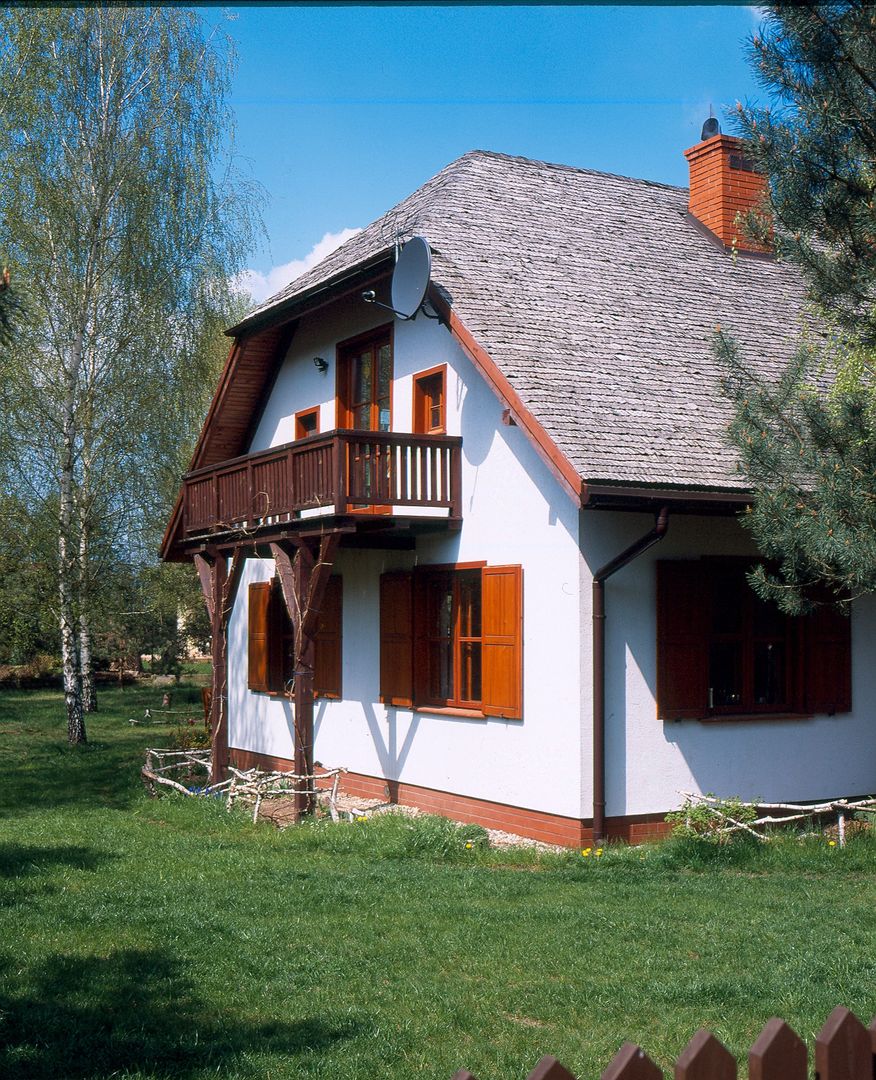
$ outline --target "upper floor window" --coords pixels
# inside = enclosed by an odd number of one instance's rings
[[[413,403],[413,434],[446,434],[446,365],[442,365],[414,376]]]
[[[319,407],[315,407],[310,409],[299,412],[295,415],[295,439],[301,439],[317,433],[319,429]]]
[[[391,431],[391,404],[393,371],[392,338],[391,325],[338,346],[337,424],[339,428],[372,431]]]

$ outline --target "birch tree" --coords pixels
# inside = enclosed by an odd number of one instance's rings
[[[169,471],[178,468],[181,448],[197,425],[209,374],[199,336],[227,300],[227,282],[241,267],[258,225],[258,195],[230,166],[231,119],[226,103],[233,58],[229,41],[206,28],[199,14],[179,8],[123,7],[105,4],[76,9],[8,9],[0,13],[0,76],[17,77],[17,91],[5,102],[5,126],[0,134],[2,236],[0,240],[24,299],[28,317],[0,358],[0,468],[19,498],[35,506],[56,505],[57,610],[69,741],[86,741],[84,712],[95,706],[92,673],[92,595],[103,557],[139,559],[165,510]]]

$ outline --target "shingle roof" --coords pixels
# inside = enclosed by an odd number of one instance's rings
[[[586,482],[739,489],[744,486],[724,436],[729,410],[718,389],[719,372],[711,342],[717,324],[734,336],[746,361],[766,374],[777,373],[790,356],[801,326],[804,305],[803,284],[796,269],[769,259],[731,255],[720,248],[688,217],[687,189],[475,150],[450,164],[425,185],[248,316],[246,322],[317,287],[391,247],[396,234],[423,234],[433,247],[433,281],[444,291],[462,322],[512,384],[522,400]]]

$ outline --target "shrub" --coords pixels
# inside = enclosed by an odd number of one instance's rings
[[[411,820],[405,833],[404,854],[439,857],[459,856],[468,850],[490,847],[486,830],[476,825],[461,825],[445,817],[424,815]]]
[[[722,831],[730,824],[726,818],[747,825],[757,818],[757,808],[753,805],[747,805],[737,796],[706,803],[696,802],[688,798],[679,810],[668,813],[664,819],[672,828],[672,837],[695,840],[717,845],[726,845],[742,839],[751,839],[751,835],[742,828],[731,832]]]
[[[211,745],[210,733],[193,718],[178,725],[170,735],[169,744],[171,749],[209,749]]]

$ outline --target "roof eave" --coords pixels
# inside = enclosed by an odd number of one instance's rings
[[[384,249],[337,274],[315,284],[304,291],[279,300],[269,306],[256,311],[225,331],[227,336],[239,337],[256,332],[278,322],[285,322],[304,314],[307,310],[319,307],[354,289],[358,283],[363,284],[383,270],[389,268],[394,257],[394,248]]]
[[[648,511],[662,505],[668,505],[677,512],[710,514],[719,513],[737,514],[744,511],[755,500],[752,490],[739,487],[712,487],[704,485],[631,484],[602,481],[584,482],[582,507],[591,510],[635,510]]]

